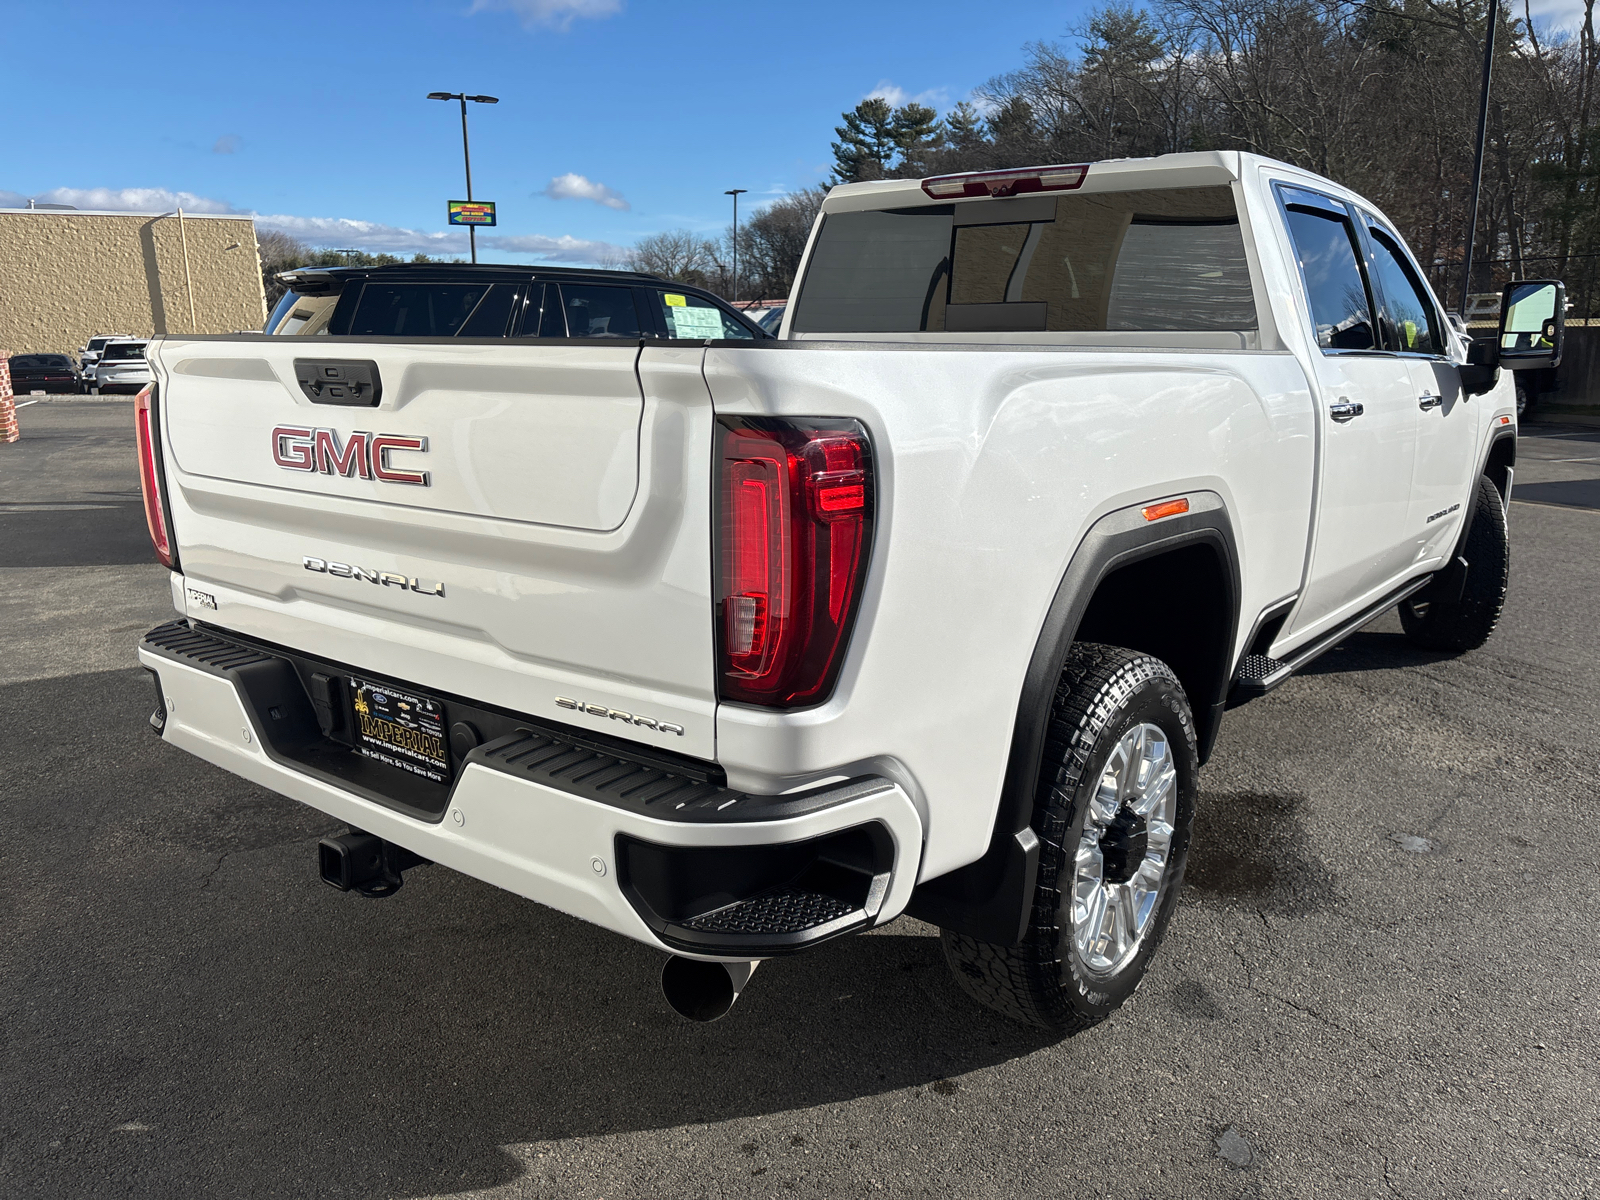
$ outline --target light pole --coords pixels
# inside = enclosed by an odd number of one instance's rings
[[[473,200],[468,136],[466,103],[470,101],[479,103],[498,104],[498,98],[485,95],[469,95],[462,93],[432,92],[427,95],[427,99],[443,101],[456,100],[460,101],[467,195],[467,201]],[[471,261],[476,265],[475,227],[469,225],[469,237],[471,249]]]
[[[730,195],[733,199],[733,242],[732,265],[733,269],[732,292],[732,301],[736,302],[738,298],[738,276],[737,272],[738,250],[738,195],[745,193],[749,190],[736,188],[725,191],[725,195]]]
[[[1465,248],[1465,261],[1463,272],[1461,311],[1464,321],[1467,316],[1472,269],[1485,143],[1487,115],[1491,86],[1493,58],[1498,18],[1498,0],[1489,0],[1477,132]]]

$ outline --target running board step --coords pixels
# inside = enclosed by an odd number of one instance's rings
[[[1437,577],[1433,573],[1406,583],[1360,613],[1291,653],[1287,658],[1281,660],[1260,654],[1245,655],[1237,668],[1227,702],[1230,709],[1266,694],[1345,639],[1425,587]]]

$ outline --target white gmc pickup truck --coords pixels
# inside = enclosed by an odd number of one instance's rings
[[[1562,350],[1562,286],[1538,280],[1508,287],[1499,338],[1471,344],[1456,331],[1398,233],[1373,205],[1326,179],[1262,158],[1222,152],[843,186],[828,195],[776,339],[708,295],[648,275],[482,266],[296,271],[264,334],[156,339],[136,419],[149,527],[181,618],[149,632],[138,649],[160,697],[151,723],[165,741],[349,824],[318,847],[323,880],[371,896],[391,894],[414,865],[437,862],[671,953],[662,981],[677,1011],[704,1020],[726,1013],[756,963],[910,915],[938,924],[955,977],[976,999],[1018,1019],[1071,1033],[1106,1017],[1135,989],[1166,929],[1183,876],[1198,783],[1225,709],[1265,693],[1373,617],[1399,604],[1406,632],[1422,646],[1467,651],[1491,635],[1505,594],[1516,423],[1510,369],[1550,367]]]

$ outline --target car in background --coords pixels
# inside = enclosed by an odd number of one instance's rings
[[[18,395],[41,391],[49,393],[81,393],[86,390],[82,375],[70,356],[64,354],[41,353],[14,355],[8,359],[12,390]]]
[[[101,394],[126,392],[135,394],[151,382],[151,373],[145,357],[146,341],[130,339],[107,342],[94,369],[95,384]]]
[[[776,306],[745,313],[746,315],[765,331],[775,337],[777,336],[787,305],[781,304]]]
[[[131,340],[131,335],[120,333],[95,335],[88,339],[85,345],[79,348],[79,366],[86,379],[92,379],[93,369],[100,357],[104,347],[109,342],[121,340]]]

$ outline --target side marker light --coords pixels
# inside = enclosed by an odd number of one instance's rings
[[[1190,505],[1187,498],[1181,498],[1144,507],[1141,512],[1146,521],[1155,521],[1168,517],[1183,514],[1189,511]]]

